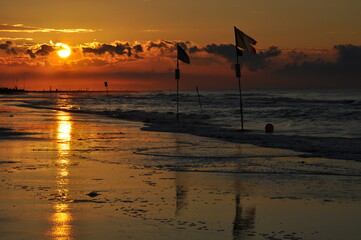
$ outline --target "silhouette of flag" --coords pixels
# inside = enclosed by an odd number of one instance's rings
[[[190,64],[190,60],[188,55],[187,54],[184,49],[182,49],[178,44],[177,46],[177,52],[178,50],[177,58],[185,63]]]
[[[242,56],[242,51],[238,51],[239,50],[238,48],[244,49],[245,50],[250,53],[255,54],[256,54],[256,49],[251,45],[256,45],[256,40],[255,40],[238,29],[239,28],[234,27],[235,33],[236,44],[237,48],[237,54],[240,56]]]

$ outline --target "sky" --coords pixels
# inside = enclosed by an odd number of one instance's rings
[[[180,44],[190,55],[191,65],[181,64],[181,89],[191,89],[197,86],[206,89],[228,89],[238,87],[234,71],[235,54],[233,25],[257,40],[257,55],[244,54],[240,59],[242,66],[242,83],[245,88],[289,88],[320,87],[361,87],[361,5],[361,1],[357,0],[286,0],[131,0],[75,1],[13,0],[0,2],[0,87],[12,87],[20,80],[26,79],[26,88],[30,90],[57,89],[78,89],[103,90],[103,82],[108,81],[110,90],[166,90],[175,88],[174,74],[176,50],[176,43]],[[60,58],[56,51],[63,50],[60,43],[68,45],[72,54],[66,58]]]

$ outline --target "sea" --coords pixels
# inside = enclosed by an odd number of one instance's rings
[[[302,159],[320,159],[347,160],[344,167],[347,171],[337,168],[327,167],[327,174],[360,175],[357,165],[361,160],[361,89],[245,89],[242,94],[244,125],[244,131],[240,131],[241,127],[240,100],[238,90],[199,90],[199,96],[195,90],[179,91],[179,122],[176,117],[177,96],[176,91],[120,92],[30,92],[19,94],[1,94],[0,99],[0,106],[16,106],[25,107],[27,111],[36,111],[40,114],[49,110],[58,110],[70,112],[84,116],[91,114],[88,118],[107,124],[129,124],[116,119],[139,122],[139,126],[142,131],[166,132],[184,134],[190,139],[198,139],[199,136],[203,137],[202,143],[192,144],[192,154],[198,153],[200,149],[209,149],[216,146],[218,152],[227,155],[229,143],[242,144],[262,148],[269,164],[270,160],[278,156],[273,154],[267,155],[269,151],[289,150]],[[174,164],[188,163],[199,164],[198,158],[186,157],[182,155]],[[246,154],[241,154],[244,162],[244,157],[248,157],[252,167],[257,156],[251,150],[253,158]],[[271,123],[274,127],[273,133],[265,133],[265,125]],[[208,153],[203,151],[200,155],[210,158]],[[278,167],[277,171],[289,172],[290,169],[281,171],[282,167]],[[6,117],[6,108],[0,108]],[[326,166],[313,163],[317,168]],[[307,169],[313,174],[318,171]],[[155,153],[155,157],[165,153]],[[168,166],[171,159],[166,158]],[[8,129],[12,126],[0,126]],[[170,157],[174,153],[167,153]],[[221,171],[219,167],[215,171]],[[199,149],[199,144],[203,146]]]
[[[287,135],[325,137],[356,138],[361,138],[361,88],[347,89],[333,89],[247,89],[242,91],[242,98],[244,129],[258,133],[264,132],[265,125],[269,123],[274,125],[274,135]],[[31,106],[42,108],[64,109],[71,111],[98,114],[106,113],[110,116],[114,113],[123,113],[124,118],[131,113],[136,113],[136,120],[142,121],[154,115],[167,117],[171,121],[176,120],[175,115],[177,107],[177,96],[175,91],[151,91],[149,92],[72,92],[30,92],[19,95],[1,95],[2,101],[16,98]],[[199,90],[199,96],[195,90],[179,91],[179,119],[198,118],[210,124],[216,125],[222,128],[241,129],[240,99],[238,90]]]

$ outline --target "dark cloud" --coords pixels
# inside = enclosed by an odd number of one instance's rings
[[[235,50],[236,50],[234,45],[232,44],[218,44],[220,45],[214,44],[209,44],[207,45],[201,49],[199,50],[203,51],[221,56],[227,59],[228,61],[233,62],[235,61],[236,54]]]
[[[150,41],[145,44],[147,45],[146,49],[150,51],[151,50],[154,48],[161,50],[163,52],[171,52],[175,50],[176,50],[176,48],[177,44],[185,50],[188,50],[188,45],[191,45],[191,42],[187,41],[173,41],[162,40],[158,41],[155,42],[151,41]]]
[[[93,48],[87,47],[82,49],[84,54],[91,53],[98,55],[101,55],[107,53],[108,53],[114,56],[115,54],[120,55],[127,55],[128,57],[132,56],[132,48],[129,43],[117,43],[114,45],[106,44],[102,44],[97,47]]]
[[[308,58],[308,55],[306,54],[302,51],[299,51],[293,50],[287,53],[287,54],[291,60],[296,61],[302,61]]]
[[[143,52],[143,48],[141,44],[136,44],[138,45],[133,46],[133,49],[136,51],[134,52],[140,53],[138,52]]]
[[[270,60],[270,58],[275,57],[281,54],[281,50],[277,47],[275,46],[271,46],[265,51],[261,51],[255,55],[251,54],[247,55],[245,53],[245,57],[246,61],[244,63],[250,71],[254,72],[260,69],[264,69],[273,64],[272,60]]]
[[[168,50],[174,46],[174,42],[170,41],[169,41],[161,40],[163,41],[151,42],[153,41],[148,42],[147,50],[151,50],[153,48]]]
[[[261,51],[256,54],[249,54],[245,51],[244,54],[240,59],[241,65],[247,67],[247,69],[254,72],[260,69],[267,68],[272,62],[269,58],[275,57],[281,54],[281,50],[278,47],[272,46],[265,51]],[[194,46],[189,49],[189,52],[192,53],[201,52],[201,51],[221,56],[228,60],[230,62],[234,63],[236,60],[236,50],[235,45],[231,44],[209,44],[203,47]]]
[[[350,71],[353,72],[361,73],[361,46],[357,46],[349,44],[347,45],[339,45],[333,47],[338,50],[338,54],[339,53],[337,62],[340,67],[344,70]]]
[[[185,50],[188,50],[188,46],[186,46],[190,44],[190,42],[188,41],[186,42],[178,42],[174,43],[174,48],[178,43],[179,46]]]
[[[17,52],[15,48],[9,46],[13,45],[12,44],[12,42],[11,41],[7,41],[4,43],[0,44],[0,49],[3,50],[8,54],[15,54],[13,55],[17,54]]]
[[[36,58],[36,55],[32,52],[33,51],[29,49],[26,51],[26,55],[27,54],[32,58]]]
[[[102,55],[106,53],[113,55],[125,55],[131,57],[140,58],[139,53],[142,53],[146,51],[151,51],[154,49],[160,50],[160,52],[165,54],[173,52],[176,48],[176,45],[179,44],[182,48],[187,49],[187,45],[190,42],[170,41],[163,40],[159,41],[150,41],[143,44],[132,44],[127,42],[125,43],[106,44],[102,44],[96,47],[86,47],[82,48],[83,53],[88,54],[90,53],[98,55]]]
[[[46,56],[47,55],[55,50],[52,46],[44,44],[42,45],[41,45],[40,49],[35,52],[36,55]]]
[[[336,76],[361,76],[361,46],[357,46],[349,44],[347,45],[337,45],[333,47],[337,52],[337,57],[336,61],[318,58],[318,59],[310,61],[304,61],[303,62],[304,58],[300,58],[291,63],[285,65],[279,72],[288,74],[299,75],[321,75],[325,76],[329,75]]]

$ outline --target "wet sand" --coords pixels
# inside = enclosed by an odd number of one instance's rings
[[[359,239],[361,232],[359,225],[361,218],[361,167],[359,162],[324,158],[308,157],[303,153],[280,149],[259,147],[249,144],[227,142],[216,139],[177,133],[141,131],[145,124],[85,114],[78,114],[53,110],[23,108],[1,104],[0,116],[0,223],[1,239],[213,239]]]

